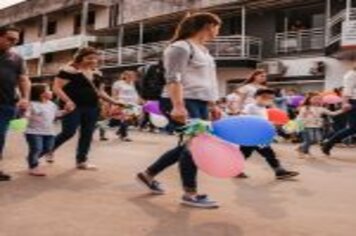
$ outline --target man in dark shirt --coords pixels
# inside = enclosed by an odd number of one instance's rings
[[[11,47],[15,46],[19,40],[20,32],[17,28],[11,27],[0,28],[0,164],[3,157],[3,151],[7,132],[10,120],[14,118],[16,108],[22,111],[28,110],[29,102],[29,97],[31,84],[27,74],[24,60],[17,54],[11,51]],[[0,165],[0,181],[7,181],[11,179],[11,177],[3,172]],[[16,91],[17,87],[20,93],[18,98]]]

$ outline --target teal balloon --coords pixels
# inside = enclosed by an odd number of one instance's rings
[[[264,146],[269,145],[273,142],[276,135],[276,130],[272,123],[267,120],[260,117],[254,116],[238,116],[236,117],[231,117],[222,119],[213,123],[213,134],[222,139],[229,142],[243,146]]]

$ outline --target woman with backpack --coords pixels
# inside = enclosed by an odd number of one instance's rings
[[[184,125],[190,119],[202,119],[207,120],[209,115],[209,103],[217,101],[218,97],[218,90],[215,60],[204,45],[218,36],[221,21],[218,16],[208,13],[195,13],[184,18],[177,28],[175,36],[171,43],[165,51],[163,60],[164,64],[166,82],[167,82],[160,102],[162,111],[168,115],[174,123],[178,126]],[[182,204],[189,206],[203,208],[215,208],[219,205],[206,195],[198,194],[197,181],[197,168],[186,145],[182,144],[175,147],[164,154],[154,163],[145,170],[137,175],[138,181],[148,188],[152,193],[159,194],[164,194],[165,192],[155,177],[164,170],[170,166],[178,162],[181,176],[184,193],[182,197]]]

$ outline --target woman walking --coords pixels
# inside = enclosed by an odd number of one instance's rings
[[[70,113],[63,118],[62,123],[62,132],[56,137],[54,151],[73,137],[80,127],[78,145],[76,153],[76,160],[77,168],[83,170],[95,170],[96,166],[88,164],[88,156],[92,142],[92,138],[99,115],[99,98],[114,104],[118,103],[107,94],[104,89],[103,78],[101,73],[98,69],[99,53],[93,47],[86,47],[79,50],[75,55],[73,61],[66,67],[61,69],[54,82],[54,92],[59,97],[61,105],[64,109]]]
[[[244,106],[255,102],[255,95],[258,90],[267,88],[266,84],[267,80],[267,73],[263,70],[259,69],[254,71],[250,77],[243,86],[238,89],[238,91],[240,95],[240,110],[244,109]]]
[[[216,15],[208,13],[197,13],[184,18],[178,27],[174,38],[164,53],[164,68],[165,66],[167,84],[161,102],[162,111],[169,115],[172,121],[181,125],[186,123],[189,118],[194,119],[208,119],[209,113],[208,106],[210,102],[214,102],[218,100],[216,69],[214,58],[210,55],[208,50],[204,45],[215,38],[218,34],[221,23],[221,21]],[[178,162],[184,191],[182,199],[182,204],[194,207],[207,208],[214,208],[218,207],[216,202],[208,198],[208,196],[198,194],[197,181],[197,168],[186,145],[179,145],[164,154],[154,163],[143,172],[137,175],[138,180],[148,188],[151,192],[163,195],[164,191],[155,177],[168,167]]]

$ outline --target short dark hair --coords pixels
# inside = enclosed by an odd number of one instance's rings
[[[29,100],[33,101],[37,101],[37,102],[41,101],[41,97],[44,92],[45,92],[48,87],[48,85],[43,83],[39,83],[37,84],[33,84],[31,87],[31,99]]]
[[[255,95],[255,97],[263,96],[264,95],[276,95],[276,92],[274,90],[270,89],[261,89],[257,90],[257,91]]]
[[[16,32],[21,33],[22,30],[19,28],[15,26],[12,25],[8,26],[0,27],[0,36],[4,36],[7,32],[11,31],[15,31]]]

